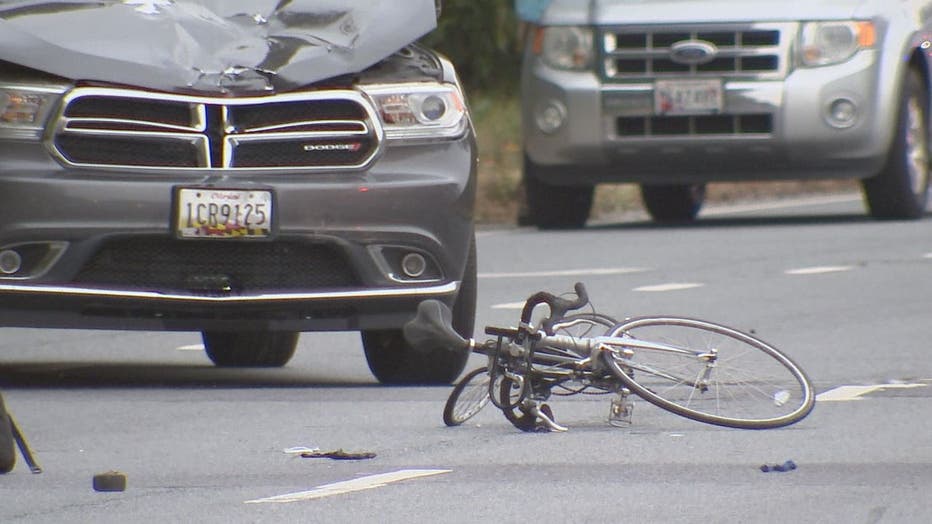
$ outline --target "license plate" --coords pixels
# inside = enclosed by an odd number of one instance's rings
[[[660,115],[689,115],[716,114],[721,112],[723,108],[723,95],[722,82],[718,80],[658,80],[655,84],[654,94],[655,104],[655,114]]]
[[[271,235],[273,221],[273,200],[271,191],[204,188],[178,188],[176,194],[175,227],[177,236],[181,238],[263,238]]]

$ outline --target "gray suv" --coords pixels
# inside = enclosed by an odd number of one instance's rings
[[[530,219],[540,227],[581,227],[587,220],[595,185],[602,183],[638,183],[647,212],[657,221],[688,221],[694,219],[703,203],[707,182],[859,178],[870,214],[878,218],[916,218],[924,214],[929,184],[929,111],[932,41],[932,2],[875,0],[694,0],[553,0],[529,35],[522,74],[524,147],[524,180]]]
[[[309,2],[132,0],[55,2],[23,0],[0,5],[0,326],[201,331],[207,355],[220,366],[283,366],[293,356],[300,331],[359,330],[371,372],[383,383],[449,382],[459,374],[468,356],[439,349],[417,353],[406,344],[401,329],[423,299],[436,298],[452,306],[455,326],[463,335],[472,335],[476,295],[476,260],[473,219],[476,163],[474,136],[463,93],[451,62],[414,42],[437,25],[435,0],[375,3],[359,0]]]

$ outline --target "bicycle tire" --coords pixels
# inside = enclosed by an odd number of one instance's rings
[[[612,372],[633,392],[658,407],[690,419],[714,425],[745,429],[767,429],[785,426],[798,422],[810,413],[814,405],[814,392],[810,381],[801,368],[780,351],[758,338],[725,326],[700,320],[680,317],[642,317],[627,320],[608,331],[610,336],[660,343],[697,353],[693,355],[626,346],[622,350],[632,352],[625,356],[615,351],[603,353]],[[709,365],[698,357],[698,352],[710,353],[715,349],[714,365]],[[706,382],[703,388],[695,387],[704,374]]]
[[[451,427],[461,425],[481,411],[490,400],[489,391],[489,384],[490,378],[487,367],[480,367],[467,374],[456,384],[447,400],[443,412],[443,420],[446,425]]]

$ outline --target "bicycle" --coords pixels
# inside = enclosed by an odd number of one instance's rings
[[[633,407],[632,394],[668,411],[699,422],[742,429],[767,429],[790,425],[804,419],[814,407],[814,390],[805,372],[786,355],[760,339],[730,327],[698,319],[669,316],[637,317],[618,322],[609,316],[593,312],[566,314],[590,304],[584,285],[577,282],[573,301],[541,291],[526,299],[517,328],[488,326],[484,332],[492,337],[483,343],[461,337],[450,327],[448,307],[437,301],[423,301],[416,318],[405,326],[405,334],[414,347],[440,344],[453,350],[467,350],[487,356],[488,364],[465,375],[452,391],[443,411],[444,422],[451,426],[460,425],[478,413],[490,402],[503,412],[507,420],[522,431],[564,431],[568,428],[557,424],[547,401],[553,395],[573,395],[583,393],[615,394],[610,407],[609,422],[614,425],[630,425]],[[550,314],[535,326],[531,321],[535,307],[547,305]]]

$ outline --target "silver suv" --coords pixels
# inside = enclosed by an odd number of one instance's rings
[[[522,72],[525,186],[530,219],[543,228],[581,227],[587,220],[596,184],[638,182],[646,209],[656,221],[688,221],[695,218],[704,200],[706,183],[718,181],[801,180],[843,178],[860,179],[869,213],[876,218],[916,218],[924,214],[929,184],[929,120],[932,2],[875,0],[693,0],[553,0],[529,35]]]
[[[449,382],[459,374],[468,356],[444,349],[417,353],[406,344],[401,329],[423,299],[436,298],[452,305],[456,329],[471,336],[477,292],[473,215],[476,157],[472,127],[453,65],[433,51],[411,43],[436,27],[436,0],[373,3],[362,0],[303,2],[126,0],[58,2],[25,0],[0,4],[0,326],[199,331],[209,358],[223,366],[282,366],[290,360],[301,331],[359,330],[371,370],[382,382]]]

